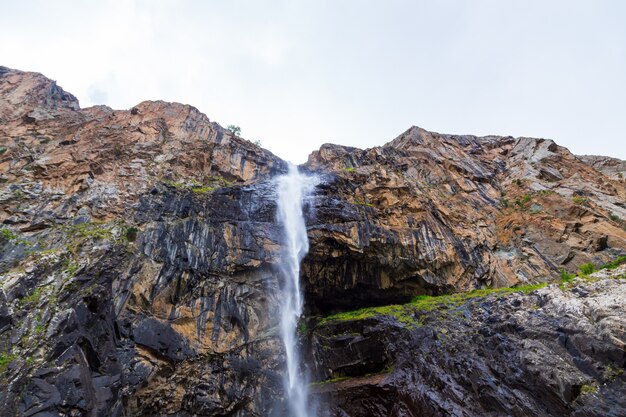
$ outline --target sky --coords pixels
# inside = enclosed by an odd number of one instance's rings
[[[82,107],[103,103],[116,109],[127,109],[142,101],[159,99],[191,104],[223,126],[234,124],[241,127],[241,137],[257,142],[279,156],[295,163],[304,162],[310,152],[327,142],[366,148],[385,144],[413,125],[442,133],[485,135],[491,134],[550,138],[577,154],[603,154],[626,159],[626,1],[620,0],[485,0],[379,1],[357,0],[210,0],[200,1],[168,0],[66,1],[0,0],[0,65],[42,73],[79,98]]]

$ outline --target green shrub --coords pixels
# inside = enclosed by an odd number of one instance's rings
[[[11,354],[7,353],[3,353],[1,354],[0,355],[0,374],[4,373],[9,364],[16,358],[16,355]]]
[[[233,125],[232,124],[227,126],[227,129],[231,131],[235,136],[239,136],[241,132],[241,128],[239,126]]]
[[[32,303],[36,305],[37,304],[38,304],[41,298],[42,294],[42,288],[38,287],[29,295],[24,297],[20,300],[20,304],[23,305]]]
[[[65,272],[69,278],[71,278],[75,276],[77,272],[80,268],[80,264],[74,262],[70,259],[69,258],[64,266],[63,272]]]
[[[137,227],[131,226],[126,228],[125,237],[128,242],[133,242],[136,240],[139,229]]]
[[[560,278],[562,282],[571,282],[577,276],[574,274],[568,273],[563,267],[560,271]]]
[[[306,334],[308,330],[307,323],[304,321],[302,321],[298,324],[297,329],[298,333],[301,334]]]
[[[34,332],[35,330],[35,334],[39,336],[43,334],[44,333],[46,328],[44,324],[39,322],[35,327]]]
[[[621,368],[617,368],[611,365],[607,365],[603,373],[604,378],[610,381],[611,381],[623,375],[625,370]]]
[[[579,269],[582,276],[586,276],[592,274],[595,270],[593,263],[587,263],[580,265]]]
[[[16,239],[17,237],[17,235],[10,230],[5,228],[1,229],[0,230],[0,236],[6,240],[11,241]]]
[[[107,224],[99,222],[89,222],[87,223],[82,223],[71,225],[66,229],[66,233],[69,238],[78,236],[84,239],[90,238],[95,240],[102,239],[113,239],[113,233],[111,229]]]
[[[521,208],[522,208],[525,206],[531,201],[532,197],[530,194],[525,194],[525,195],[515,201],[515,205],[516,205]]]
[[[620,217],[615,214],[616,213],[611,213],[609,216],[610,220],[615,221],[613,222],[618,222],[620,221]]]
[[[596,393],[598,390],[597,386],[588,384],[584,384],[586,385],[582,385],[580,390],[581,394],[587,394]]]
[[[573,203],[577,205],[587,205],[588,203],[588,199],[584,197],[578,196],[573,196],[572,199]]]

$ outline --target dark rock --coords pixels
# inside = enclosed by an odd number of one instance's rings
[[[436,311],[416,311],[421,319],[406,325],[385,314],[361,320],[332,320],[317,327],[313,333],[312,352],[319,379],[331,381],[314,389],[315,397],[329,408],[322,416],[351,416],[424,415],[428,416],[543,415],[623,415],[626,411],[626,400],[615,398],[615,393],[626,391],[626,379],[623,374],[626,357],[623,348],[623,329],[613,324],[625,322],[620,312],[626,300],[626,283],[609,279],[575,286],[572,290],[562,290],[554,286],[526,295],[516,295],[499,298],[492,296]],[[366,367],[356,374],[343,373],[343,369],[355,369],[353,361],[364,364],[385,358],[390,364],[373,376]],[[371,340],[384,339],[387,343],[368,343],[369,349],[357,349],[352,356],[344,348],[365,339]],[[569,315],[580,309],[587,312],[586,318]],[[338,376],[351,376],[336,383],[331,380]],[[575,295],[582,292],[590,295],[582,300]],[[618,304],[604,302],[608,297],[614,298]],[[458,315],[462,311],[469,315]]]

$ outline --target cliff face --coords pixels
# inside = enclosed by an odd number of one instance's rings
[[[479,293],[458,297],[433,297],[394,308],[380,308],[335,316],[319,324],[312,332],[312,359],[324,381],[314,387],[314,397],[326,405],[327,415],[391,416],[548,416],[621,416],[626,414],[624,355],[626,320],[622,315],[626,297],[626,266],[612,272],[605,271],[571,283],[539,288],[528,288],[486,295]]]
[[[100,106],[80,110],[77,100],[44,76],[0,67],[0,304],[0,416],[110,415],[279,415],[284,412],[281,377],[283,360],[276,311],[280,295],[276,268],[282,236],[275,218],[275,188],[271,177],[287,170],[285,161],[222,128],[190,105],[146,101],[125,112]],[[385,146],[364,150],[324,144],[301,169],[317,172],[323,179],[305,208],[311,251],[302,264],[308,316],[303,323],[302,341],[314,379],[321,381],[350,376],[357,379],[315,385],[322,407],[333,415],[459,415],[464,402],[469,413],[552,414],[596,412],[594,401],[580,399],[586,385],[598,387],[593,398],[623,407],[618,394],[625,387],[621,373],[609,381],[596,368],[624,369],[624,325],[616,312],[625,307],[621,280],[564,290],[554,287],[527,295],[509,294],[454,310],[468,320],[432,312],[422,321],[416,313],[366,315],[362,320],[320,320],[321,316],[362,307],[408,302],[417,295],[454,293],[487,286],[498,287],[555,280],[561,267],[574,272],[583,262],[605,263],[626,252],[626,190],[623,178],[603,174],[552,141],[528,138],[449,136],[412,128]],[[515,385],[550,368],[561,359],[569,363],[555,379],[539,380],[531,390]],[[611,300],[613,307],[576,309],[580,291],[591,293],[598,306]],[[534,348],[526,340],[544,344],[544,350],[512,369],[511,360]],[[519,404],[543,391],[546,398],[509,408],[513,398]],[[446,322],[450,335],[442,338],[438,320]],[[537,329],[530,335],[526,321],[536,319]],[[582,345],[568,345],[573,333],[579,335]],[[499,371],[484,371],[492,358]],[[373,399],[367,405],[356,398],[366,394]],[[582,313],[590,323],[573,324]],[[462,369],[469,363],[478,370],[470,374]],[[501,405],[487,410],[490,399]],[[546,313],[536,317],[537,305]]]
[[[192,107],[174,103],[144,102],[128,111],[115,111],[101,106],[80,110],[75,99],[41,75],[2,69],[0,91],[10,99],[1,101],[2,187],[0,220],[4,225],[1,241],[0,345],[3,377],[7,381],[0,393],[2,415],[31,415],[41,412],[98,415],[152,415],[160,413],[183,415],[221,415],[238,412],[263,414],[280,405],[280,345],[275,332],[277,323],[270,311],[277,305],[278,290],[273,268],[280,243],[270,176],[285,170],[287,164],[270,153],[228,132]]]
[[[608,178],[550,140],[528,138],[455,136],[437,134],[413,127],[387,145],[366,150],[326,145],[310,156],[307,167],[332,173],[332,180],[321,189],[310,233],[312,249],[304,264],[310,299],[323,309],[407,300],[419,293],[435,294],[472,289],[481,286],[507,286],[558,277],[561,268],[574,272],[579,265],[588,262],[603,263],[623,252],[626,247],[626,233],[623,220],[626,216],[625,181]]]

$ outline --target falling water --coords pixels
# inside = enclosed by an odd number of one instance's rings
[[[307,252],[309,247],[303,212],[303,200],[312,190],[317,182],[316,178],[299,173],[298,168],[290,164],[289,173],[278,178],[278,220],[283,225],[285,239],[281,269],[284,281],[282,291],[280,310],[281,318],[281,336],[284,344],[286,355],[286,374],[283,379],[291,417],[309,417],[310,413],[307,397],[307,380],[298,372],[300,363],[296,334],[298,321],[303,311],[303,297],[300,287],[300,262]]]

